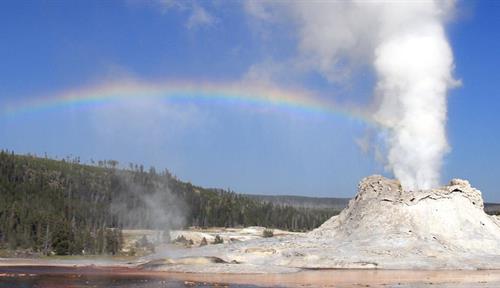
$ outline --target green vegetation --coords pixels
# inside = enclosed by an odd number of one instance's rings
[[[274,236],[274,230],[272,229],[264,229],[263,232],[263,237],[265,238],[269,238]]]
[[[115,254],[119,252],[122,244],[121,229],[157,229],[166,230],[190,226],[209,227],[263,226],[296,231],[303,231],[313,229],[338,212],[332,209],[313,209],[280,205],[254,199],[229,191],[218,189],[206,189],[179,180],[168,171],[158,172],[153,168],[145,171],[142,165],[129,164],[127,169],[118,169],[118,161],[100,161],[91,165],[81,164],[78,158],[59,160],[14,154],[13,152],[0,151],[0,249],[24,249],[47,255],[54,253],[60,255],[97,254]]]
[[[224,243],[223,239],[220,235],[216,235],[214,239],[213,244],[222,244]]]
[[[203,236],[201,243],[200,241],[200,245],[198,246],[202,247],[200,246],[204,246],[208,245],[208,242],[206,238],[204,237]]]

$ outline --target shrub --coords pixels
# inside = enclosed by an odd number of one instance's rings
[[[274,231],[271,229],[264,229],[263,232],[263,237],[265,238],[269,238],[274,236]]]
[[[177,243],[178,243],[186,245],[188,242],[188,240],[183,236],[185,235],[180,235],[172,242]]]
[[[200,246],[206,246],[208,243],[206,238],[204,236],[200,243]]]
[[[214,240],[213,244],[222,244],[224,242],[222,237],[219,236],[221,235],[216,235]]]

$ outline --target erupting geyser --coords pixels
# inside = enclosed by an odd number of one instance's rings
[[[379,108],[374,118],[390,131],[387,140],[389,146],[388,163],[406,190],[413,190],[434,188],[439,184],[442,159],[448,148],[445,131],[446,117],[446,100],[447,90],[457,83],[452,77],[453,63],[453,56],[445,35],[442,20],[451,6],[442,1],[420,1],[411,5],[387,5],[382,16],[383,21],[380,40],[375,49],[374,66],[378,77],[377,90],[381,99]]]

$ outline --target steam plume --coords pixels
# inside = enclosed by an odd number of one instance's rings
[[[446,99],[447,90],[454,82],[451,73],[453,69],[453,57],[442,26],[440,14],[436,2],[429,2],[419,7],[414,7],[408,12],[390,7],[385,21],[389,31],[382,37],[375,50],[374,66],[378,77],[377,92],[381,96],[380,106],[374,118],[389,129],[388,141],[389,145],[388,162],[394,173],[407,190],[434,188],[439,182],[442,159],[448,148],[445,129],[447,108]],[[411,11],[414,17],[404,17]]]
[[[439,183],[443,157],[448,150],[445,127],[446,123],[446,95],[449,88],[457,83],[452,77],[453,65],[453,56],[444,31],[444,23],[454,5],[454,1],[405,1],[369,2],[365,1],[313,2],[298,1],[287,7],[283,7],[273,2],[264,5],[254,2],[248,4],[247,11],[259,19],[269,21],[272,15],[282,19],[289,19],[297,25],[299,53],[295,64],[303,70],[311,70],[319,72],[327,79],[334,82],[343,81],[351,77],[352,70],[365,65],[373,66],[378,81],[375,88],[376,110],[373,118],[384,127],[388,149],[387,162],[390,168],[406,190],[424,189],[433,187]]]

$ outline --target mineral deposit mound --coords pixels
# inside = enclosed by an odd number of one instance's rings
[[[190,250],[191,256],[218,257],[223,260],[224,267],[213,267],[208,270],[215,271],[222,268],[226,271],[243,272],[250,267],[251,272],[261,271],[265,272],[305,268],[367,268],[390,269],[500,269],[500,223],[495,216],[488,216],[483,209],[483,202],[480,191],[471,187],[468,181],[454,179],[446,186],[436,189],[417,191],[403,191],[399,182],[375,175],[365,178],[360,182],[357,195],[339,215],[331,218],[318,228],[306,234],[264,239],[233,244],[219,245]],[[166,269],[183,270],[207,270],[201,268],[178,266]]]

